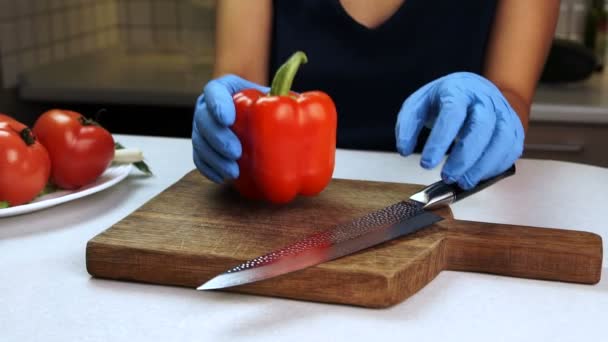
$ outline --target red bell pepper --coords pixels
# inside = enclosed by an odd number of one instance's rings
[[[337,118],[336,108],[330,96],[320,91],[311,91],[298,94],[290,91],[295,75],[301,64],[307,63],[307,56],[302,52],[296,52],[288,61],[279,68],[272,82],[270,92],[266,94],[254,89],[247,89],[238,93],[233,97],[236,108],[236,119],[232,128],[242,144],[242,155],[238,162],[240,173],[233,186],[245,197],[270,201],[274,203],[286,203],[291,201],[298,195],[312,196],[320,193],[329,183],[333,175],[335,159]]]

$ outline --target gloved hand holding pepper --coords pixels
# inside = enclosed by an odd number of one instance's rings
[[[234,75],[227,75],[210,81],[205,87],[203,93],[197,100],[194,115],[192,137],[194,162],[200,172],[209,179],[217,183],[235,179],[239,176],[239,169],[236,161],[241,157],[242,147],[239,140],[229,127],[234,124],[236,117],[236,111],[232,96],[245,89],[257,89],[265,93],[270,89],[251,82]]]
[[[217,183],[234,179],[234,186],[244,197],[268,200],[275,203],[287,203],[300,194],[310,196],[318,194],[328,185],[333,174],[335,158],[337,119],[336,109],[331,97],[320,91],[308,91],[301,94],[292,93],[290,89],[299,66],[308,61],[304,52],[296,52],[276,73],[270,89],[260,86],[231,75],[212,81],[205,87],[204,94],[198,99],[194,118],[192,139],[195,165],[206,177]]]
[[[410,96],[404,103],[399,113],[395,130],[398,152],[405,156],[410,155],[414,150],[418,134],[424,125],[432,125],[431,132],[422,152],[421,166],[428,169],[436,167],[443,159],[450,145],[454,142],[453,148],[442,170],[442,179],[448,183],[456,183],[465,190],[473,187],[480,181],[497,175],[508,169],[522,155],[524,139],[524,130],[520,119],[498,88],[490,81],[474,73],[457,72],[438,79],[424,86]]]

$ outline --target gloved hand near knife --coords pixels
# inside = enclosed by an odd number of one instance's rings
[[[465,72],[457,72],[443,77],[429,83],[422,87],[406,99],[398,115],[395,131],[398,151],[403,157],[413,153],[419,132],[425,124],[431,127],[431,132],[422,152],[421,166],[428,169],[436,167],[442,160],[451,144],[454,142],[452,150],[443,168],[441,176],[445,183],[456,183],[465,190],[471,189],[481,181],[499,174],[510,168],[523,152],[524,132],[521,120],[497,87],[490,81],[476,74]]]

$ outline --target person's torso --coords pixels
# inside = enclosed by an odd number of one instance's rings
[[[274,0],[272,46],[269,72],[271,80],[275,70],[297,50],[305,51],[310,61],[302,66],[294,82],[293,90],[300,92],[311,90],[320,90],[326,92],[334,99],[338,113],[338,146],[347,148],[395,150],[394,128],[398,112],[405,99],[423,85],[437,78],[456,71],[482,72],[485,51],[495,12],[496,0],[406,0],[393,16],[375,29],[369,29],[352,19],[338,0]]]

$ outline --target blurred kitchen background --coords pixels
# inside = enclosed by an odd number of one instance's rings
[[[114,133],[190,137],[193,103],[212,74],[215,0],[0,0],[0,111],[14,116],[30,125],[43,110],[57,107],[76,110],[96,119]],[[526,144],[525,157],[567,160],[608,167],[608,70],[604,71],[603,62],[606,49],[606,3],[602,0],[562,0],[560,17],[553,47],[535,98]]]
[[[0,91],[0,111],[19,117],[26,122],[32,122],[44,110],[55,107],[77,110],[88,116],[94,117],[114,133],[126,133],[171,136],[190,136],[192,109],[197,96],[210,76],[213,60],[214,0],[0,0],[0,72],[3,87]]]

